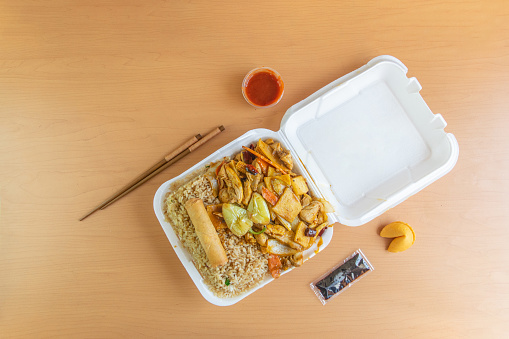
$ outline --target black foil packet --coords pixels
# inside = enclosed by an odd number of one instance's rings
[[[341,293],[366,274],[374,270],[373,266],[370,263],[360,249],[359,249],[350,256],[322,276],[315,282],[310,284],[312,289],[324,306],[330,299],[331,299]]]

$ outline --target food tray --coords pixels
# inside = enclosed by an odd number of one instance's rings
[[[407,68],[402,62],[391,56],[378,56],[360,68],[336,80],[290,108],[283,117],[280,130],[276,132],[265,129],[252,130],[215,152],[179,176],[163,184],[156,193],[154,200],[154,210],[167,236],[181,261],[205,299],[216,305],[232,305],[274,279],[268,278],[255,288],[235,298],[224,299],[215,297],[204,284],[188,253],[184,251],[170,224],[165,220],[163,209],[165,194],[173,183],[180,182],[191,174],[210,163],[239,152],[241,148],[255,142],[260,138],[273,138],[290,150],[295,162],[295,171],[305,177],[313,194],[329,201],[336,211],[329,215],[329,221],[354,226],[365,224],[424,188],[450,171],[456,163],[460,151],[454,135],[445,132],[446,123],[440,114],[433,114],[419,93],[421,87],[416,78],[406,78]],[[320,251],[328,245],[333,233],[330,227],[324,235]],[[305,260],[315,256],[316,245],[305,252]]]
[[[281,135],[277,132],[266,129],[256,129],[250,131],[223,147],[178,176],[166,182],[157,190],[154,200],[154,210],[159,221],[177,255],[188,272],[191,278],[204,298],[213,304],[220,306],[226,306],[234,304],[265,285],[275,279],[269,275],[258,285],[254,288],[236,297],[230,298],[219,298],[212,293],[204,282],[200,274],[192,262],[192,256],[187,252],[174,232],[170,223],[165,219],[164,210],[164,205],[167,192],[172,188],[172,184],[177,183],[185,182],[196,172],[213,162],[220,161],[226,156],[232,156],[241,151],[243,146],[248,146],[257,142],[260,138],[264,140],[270,138],[281,142],[283,147],[288,148],[288,145],[281,139]],[[324,249],[330,243],[333,233],[333,228],[329,227],[324,233],[322,237],[323,242],[318,249],[316,243],[303,253],[304,261],[308,260]],[[315,197],[323,197],[301,164],[294,159],[294,167],[293,172],[301,174],[306,178],[310,190]],[[330,224],[338,221],[337,217],[332,214],[328,214]],[[283,271],[282,275],[287,273],[293,269]]]

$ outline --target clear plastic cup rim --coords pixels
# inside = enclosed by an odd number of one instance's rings
[[[280,102],[284,94],[284,82],[281,76],[275,69],[268,67],[257,67],[248,72],[244,78],[242,84],[242,92],[243,96],[247,103],[254,107],[259,108],[269,108],[274,106]],[[276,76],[280,85],[281,89],[281,93],[276,101],[269,105],[258,105],[250,101],[246,94],[246,88],[249,81],[254,74],[264,71],[268,71]]]

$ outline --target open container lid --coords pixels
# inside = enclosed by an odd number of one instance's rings
[[[350,226],[358,226],[366,223],[395,206],[449,172],[457,161],[459,150],[457,141],[453,135],[444,131],[446,123],[441,115],[432,113],[419,93],[421,86],[415,78],[406,78],[407,68],[402,62],[391,56],[378,56],[362,67],[336,80],[290,108],[283,117],[280,131],[291,146],[292,154],[296,154],[325,198],[334,205],[338,222]]]

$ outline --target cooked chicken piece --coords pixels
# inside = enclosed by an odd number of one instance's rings
[[[223,203],[228,203],[230,200],[230,196],[227,188],[222,188],[224,189],[219,190],[218,196],[219,200]]]
[[[312,199],[308,194],[304,194],[301,199],[301,203],[303,207],[304,208],[308,206],[313,201],[316,203],[322,203],[322,205],[315,219],[310,223],[309,228],[313,228],[320,224],[328,221],[327,211],[328,212],[332,212],[334,211],[332,207],[326,200],[322,199]]]
[[[293,255],[294,256],[289,257],[293,265],[297,267],[301,266],[303,263],[303,253],[301,252],[299,252]]]
[[[270,138],[268,139],[266,139],[265,142],[266,144],[271,145],[274,143],[274,140]]]
[[[323,204],[324,208],[323,212],[324,211],[326,213],[333,213],[335,211],[333,206],[327,200],[319,198],[315,198],[312,200],[316,200],[319,201]]]
[[[226,182],[230,196],[234,202],[238,202],[242,201],[243,195],[242,183],[239,177],[235,172],[234,170],[227,166],[226,171],[228,179]]]
[[[322,208],[317,216],[316,221],[317,224],[320,224],[324,222],[328,221],[328,219],[327,215]]]
[[[312,199],[308,194],[304,194],[301,199],[301,204],[303,207],[303,208],[307,206],[311,203]]]
[[[218,204],[216,205],[207,205],[206,208],[207,213],[210,219],[216,230],[228,228],[225,222],[221,212],[222,210],[222,204]]]
[[[226,164],[227,168],[229,167],[230,168],[234,171],[237,176],[239,176],[241,174],[237,168],[237,163],[239,162],[235,160],[231,160],[230,162]]]
[[[243,195],[242,204],[244,205],[248,205],[251,198],[252,193],[251,184],[247,179],[243,184]]]
[[[260,194],[264,193],[263,192],[262,190],[265,186],[266,187],[263,182],[260,182],[257,186],[256,191]]]
[[[248,232],[244,236],[245,241],[250,244],[256,244],[257,241],[256,240],[253,235],[254,234],[252,234]]]
[[[293,238],[293,232],[291,233],[287,229],[280,225],[272,224],[268,224],[267,227],[266,233],[271,236],[272,236],[276,235],[281,236],[288,234],[292,240]]]
[[[301,210],[299,215],[301,219],[302,220],[310,224],[311,223],[315,220],[320,210],[323,209],[323,205],[321,202],[317,201],[312,201],[311,203]]]
[[[224,165],[222,165],[217,174],[217,178],[219,190],[225,188],[225,183],[227,179],[226,168]]]
[[[226,203],[241,203],[243,196],[243,192],[242,183],[239,177],[233,168],[232,162],[229,163],[222,166],[218,173],[217,178],[219,185],[220,190],[219,193],[219,198],[221,202]]]
[[[289,150],[286,150],[282,148],[280,143],[278,141],[273,147],[274,149],[273,154],[277,155],[282,163],[290,170],[293,168],[293,160]]]
[[[247,205],[248,205],[253,191],[251,186],[254,178],[254,175],[247,173],[246,175],[246,179],[243,183],[243,195],[242,204]]]
[[[255,174],[257,175],[253,175],[253,179],[251,185],[251,189],[254,191],[256,191],[260,182],[261,182],[263,175],[261,174]]]
[[[302,207],[299,200],[291,188],[286,188],[276,204],[273,209],[276,213],[282,217],[287,220],[294,220],[302,209]]]
[[[318,221],[318,218],[316,218],[312,223],[308,224],[308,228],[313,229],[313,230],[317,228],[316,227],[320,224],[316,221]]]
[[[262,234],[255,234],[254,236],[256,240],[260,245],[260,246],[265,247],[267,244],[268,236],[264,233],[260,233]]]
[[[282,271],[284,271],[292,267],[293,266],[291,260],[288,258],[294,257],[292,256],[288,257],[281,257],[280,260],[282,264]]]
[[[258,173],[262,173],[263,171],[258,161],[255,159],[252,163],[252,165],[256,170]]]

